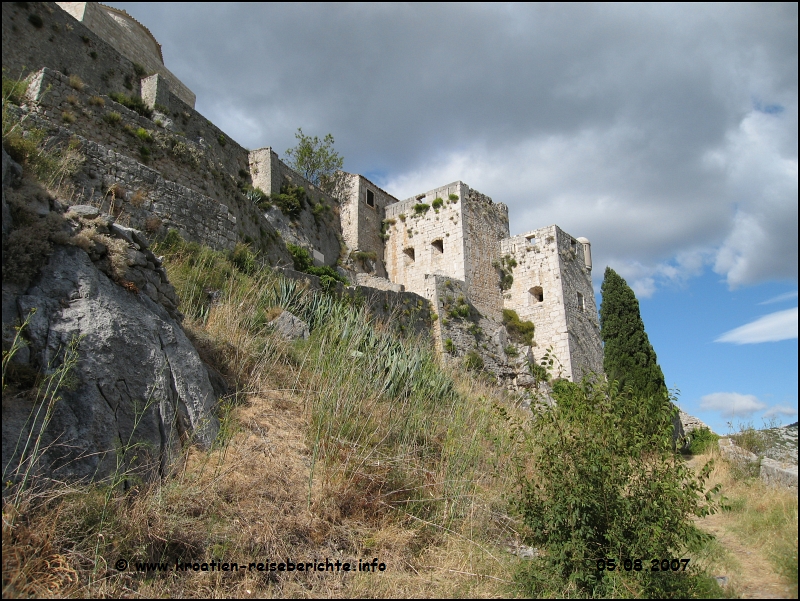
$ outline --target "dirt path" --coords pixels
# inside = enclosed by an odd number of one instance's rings
[[[730,555],[733,559],[737,569],[732,569],[727,573],[717,573],[713,575],[727,577],[728,581],[742,598],[749,599],[768,598],[772,599],[781,598],[794,598],[789,587],[781,577],[776,573],[772,564],[761,551],[747,544],[738,536],[729,530],[731,518],[724,514],[715,514],[696,521],[701,529],[714,535],[720,544]]]
[[[696,520],[697,525],[704,531],[714,535],[719,543],[728,553],[725,563],[729,566],[727,570],[718,567],[713,575],[727,578],[726,586],[731,586],[741,598],[756,599],[795,598],[791,589],[777,572],[764,551],[760,547],[745,539],[733,530],[736,518],[729,513],[722,512]],[[688,462],[689,466],[696,470],[701,468],[707,458],[695,457]]]

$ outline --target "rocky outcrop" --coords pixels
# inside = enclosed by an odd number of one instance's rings
[[[114,224],[113,219],[91,207],[78,208],[65,216],[59,215],[59,203],[50,198],[50,210],[37,219],[62,225],[57,238],[69,244],[40,240],[52,247],[43,265],[31,281],[16,281],[6,269],[7,249],[4,244],[2,311],[4,352],[10,349],[17,325],[29,320],[21,335],[23,344],[4,373],[2,458],[5,481],[19,479],[19,466],[55,480],[101,480],[113,477],[127,482],[166,474],[184,445],[192,442],[208,447],[220,427],[214,413],[216,398],[205,366],[180,326],[177,299],[157,258],[153,256],[140,232]],[[59,372],[73,355],[76,361],[64,379],[47,378]],[[56,395],[47,396],[42,391],[46,385],[57,386]],[[29,228],[37,225],[30,213],[25,214]],[[38,450],[31,462],[31,454],[38,439]]]

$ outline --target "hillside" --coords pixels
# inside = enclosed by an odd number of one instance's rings
[[[757,485],[748,472],[731,478],[685,461],[673,448],[671,407],[665,399],[639,399],[596,376],[576,384],[561,376],[561,365],[532,365],[534,325],[509,314],[505,325],[483,319],[459,283],[439,275],[432,279],[442,303],[393,287],[346,286],[355,266],[342,239],[342,204],[283,164],[270,148],[249,152],[195,110],[190,89],[161,87],[161,64],[133,61],[53,3],[3,4],[3,597],[350,597],[645,596],[710,597],[742,591],[738,582],[722,590],[714,577],[734,564],[714,562],[714,541],[695,528],[692,515],[709,521],[724,503],[714,483],[739,491]],[[769,532],[796,528],[796,502],[759,487],[759,496],[784,508]],[[552,226],[570,270],[585,270],[583,249],[570,250],[572,237]],[[631,559],[689,560],[690,569],[635,570]],[[279,173],[277,189],[259,189],[266,167]],[[739,509],[761,505],[742,493]],[[437,326],[453,345],[439,349]],[[785,566],[792,540],[778,550]],[[521,253],[535,244],[520,240]]]

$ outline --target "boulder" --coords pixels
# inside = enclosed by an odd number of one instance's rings
[[[3,326],[12,317],[22,323],[35,308],[25,332],[29,373],[52,373],[63,362],[71,341],[77,340],[77,363],[59,389],[51,420],[42,434],[37,473],[59,481],[146,478],[166,474],[185,443],[193,442],[208,448],[220,427],[214,414],[216,399],[206,368],[180,326],[163,307],[147,295],[124,289],[101,272],[82,249],[71,246],[57,246],[34,284],[24,291],[3,285]],[[38,438],[44,412],[31,421],[39,406],[30,394],[17,393],[11,388],[4,392],[2,458],[5,477],[14,480],[26,440]]]
[[[291,341],[299,339],[308,339],[310,334],[308,324],[287,311],[283,311],[279,316],[270,322],[271,326],[286,339]]]

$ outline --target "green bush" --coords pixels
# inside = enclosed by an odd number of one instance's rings
[[[218,137],[218,143],[222,146],[224,147],[227,143],[227,141],[226,137],[222,134],[221,133]]]
[[[530,321],[521,321],[518,315],[515,311],[508,309],[503,309],[503,322],[512,341],[529,346],[533,346],[533,339],[535,331],[535,325]]]
[[[27,92],[29,82],[24,79],[16,80],[2,75],[2,92],[3,102],[9,101],[13,104],[17,105],[21,104]]]
[[[116,125],[121,121],[121,117],[120,113],[113,111],[104,114],[103,118],[106,122],[112,125]]]
[[[110,93],[109,97],[116,102],[132,110],[149,119],[152,117],[152,110],[145,104],[141,98],[120,93]]]
[[[444,202],[443,198],[438,197],[434,199],[432,203],[432,207],[436,210],[437,210],[443,206]]]
[[[296,271],[305,272],[313,266],[313,260],[309,252],[305,248],[291,243],[287,243],[286,246],[293,260],[293,266]]]
[[[448,197],[450,201],[450,202],[455,203],[459,200],[459,196],[458,195],[454,193],[450,193]]]
[[[252,251],[248,244],[238,242],[233,250],[230,251],[229,259],[236,268],[244,274],[251,275],[255,273],[258,267],[257,254]]]
[[[484,362],[480,355],[474,350],[469,352],[464,356],[463,363],[466,370],[473,371],[481,371],[484,367]]]
[[[689,598],[698,594],[708,579],[691,564],[687,572],[650,572],[650,559],[692,557],[691,552],[709,539],[693,525],[692,516],[702,516],[715,512],[719,506],[712,499],[720,487],[705,491],[705,482],[713,466],[706,464],[698,477],[672,449],[672,412],[668,401],[653,404],[602,380],[577,384],[558,379],[552,386],[555,407],[535,415],[534,421],[522,430],[526,446],[519,472],[520,492],[516,505],[530,534],[530,542],[542,551],[520,575],[532,596],[539,597],[571,591],[569,596],[616,596]],[[600,560],[613,560],[621,569],[625,560],[644,559],[646,564],[641,571],[597,569]]]
[[[149,143],[153,142],[153,138],[149,131],[141,127],[139,127],[134,133],[142,142]]]
[[[305,189],[300,186],[296,186],[289,184],[282,184],[280,193],[272,198],[272,200],[284,214],[290,217],[298,217],[307,203],[307,195]]]
[[[715,447],[720,437],[712,432],[708,427],[703,427],[693,430],[690,434],[690,442],[688,450],[691,455],[698,455],[704,453],[710,448]]]
[[[447,338],[444,342],[444,350],[448,353],[452,355],[455,355],[457,349],[452,339],[451,338]]]
[[[422,215],[426,213],[430,208],[430,205],[429,205],[425,203],[418,203],[413,206],[416,215]]]

